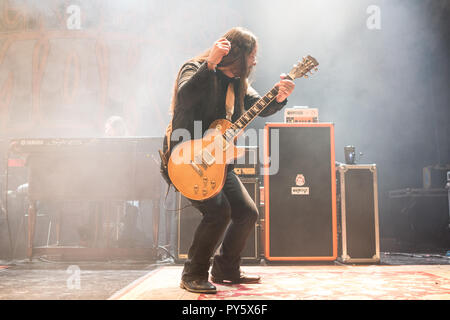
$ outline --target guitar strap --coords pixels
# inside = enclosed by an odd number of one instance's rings
[[[225,106],[226,110],[226,119],[229,121],[231,121],[232,116],[234,112],[235,99],[234,86],[233,82],[230,82],[228,85],[226,96]]]
[[[166,135],[167,145],[168,149],[167,149],[166,153],[170,154],[170,150],[171,146],[170,144],[171,142],[172,126],[172,120],[168,125],[166,129]]]
[[[171,144],[172,124],[172,120],[171,120],[166,129],[166,137],[167,149],[165,153],[161,150],[159,150],[159,154],[161,159],[161,173],[163,177],[167,183],[169,188],[170,188],[171,183],[172,184],[168,175],[168,163],[170,156]]]

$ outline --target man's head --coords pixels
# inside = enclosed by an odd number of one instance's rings
[[[249,75],[252,69],[256,64],[257,44],[257,39],[255,35],[245,28],[240,27],[236,27],[229,30],[224,36],[231,44],[231,50],[227,55],[223,57],[222,61],[218,64],[218,68],[227,68],[237,77],[247,78]]]
[[[222,60],[216,67],[228,76],[240,78],[239,85],[239,95],[237,98],[237,105],[242,114],[244,111],[244,99],[248,86],[248,78],[253,68],[256,64],[256,58],[258,47],[256,36],[250,31],[242,27],[234,27],[223,35],[231,44],[231,48],[227,55],[223,56]],[[170,114],[173,114],[177,100],[178,81],[181,71],[181,69],[174,84],[173,93],[170,108]],[[195,61],[202,64],[208,57],[211,51],[211,48],[198,55],[189,61]]]
[[[105,123],[105,128],[104,135],[108,137],[126,136],[128,134],[127,131],[126,125],[124,119],[118,116],[110,116]]]

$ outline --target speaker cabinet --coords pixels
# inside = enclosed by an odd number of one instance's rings
[[[329,123],[299,124],[267,123],[265,127],[264,156],[265,228],[265,259],[276,261],[295,261],[336,260],[337,254],[336,182],[335,178],[334,124]]]
[[[445,165],[438,165],[428,166],[423,168],[423,189],[441,189],[445,188],[447,181],[447,175],[450,170],[450,164]]]
[[[258,159],[258,146],[237,146],[238,149],[245,149],[244,156],[243,156],[235,160],[232,165],[233,170],[235,174],[241,177],[247,178],[258,177],[260,174],[260,167]]]
[[[177,258],[179,262],[185,261],[188,255],[188,251],[192,242],[195,231],[202,218],[202,215],[199,210],[192,206],[190,201],[179,193],[177,193],[177,207],[179,211],[178,218],[178,234],[177,238],[178,242],[177,249]],[[259,218],[248,239],[241,256],[243,262],[251,262],[259,259]],[[259,208],[259,178],[241,178],[240,179],[248,192]]]
[[[442,189],[423,189],[408,188],[404,189],[394,190],[389,191],[389,207],[390,215],[395,237],[402,250],[408,251],[413,250],[416,252],[426,249],[433,248],[445,249],[450,248],[450,232],[449,227],[450,217],[449,213],[450,199],[450,190]]]
[[[380,258],[379,239],[378,204],[377,179],[377,169],[375,164],[367,165],[350,165],[342,164],[337,168],[338,172],[338,180],[340,211],[340,253],[340,259],[344,262],[356,263],[379,262]]]

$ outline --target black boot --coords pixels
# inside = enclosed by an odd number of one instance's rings
[[[229,284],[249,284],[260,283],[260,276],[256,275],[247,275],[242,272],[241,272],[239,276],[230,277],[226,276],[221,276],[217,277],[213,276],[211,278],[212,282],[216,283]]]
[[[181,280],[180,286],[182,289],[186,289],[188,291],[196,293],[214,294],[217,292],[216,287],[206,280],[202,279],[198,279],[194,280]]]
[[[239,263],[235,268],[223,268],[224,263],[219,261],[222,261],[220,256],[215,256],[213,266],[211,272],[211,281],[215,283],[235,284],[246,283],[246,284],[259,283],[260,281],[260,276],[256,275],[247,275],[242,272],[239,267]]]

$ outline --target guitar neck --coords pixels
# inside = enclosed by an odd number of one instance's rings
[[[276,97],[278,93],[278,89],[275,85],[273,88],[262,97],[237,120],[233,123],[231,127],[223,135],[224,139],[230,141],[242,133],[242,131],[246,128],[248,124],[256,118]],[[286,78],[292,80],[291,76]]]

